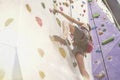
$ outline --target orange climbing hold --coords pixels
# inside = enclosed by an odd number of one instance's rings
[[[35,17],[36,20],[39,25],[42,26],[42,22],[41,18],[37,17]]]
[[[100,31],[99,34],[100,35],[102,35],[104,33]]]

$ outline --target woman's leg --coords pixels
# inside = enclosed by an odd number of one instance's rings
[[[77,61],[80,72],[84,79],[85,80],[90,80],[89,75],[86,70],[85,68],[84,61],[84,56],[79,53],[77,53],[75,57]]]

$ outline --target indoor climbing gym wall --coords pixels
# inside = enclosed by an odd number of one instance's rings
[[[92,69],[94,77],[95,80],[115,80],[113,79],[119,80],[119,76],[120,72],[119,68],[120,66],[119,62],[120,58],[119,59],[120,47],[120,33],[115,23],[114,22],[112,15],[108,9],[107,8],[102,1],[103,0],[89,0],[88,4],[89,14],[89,18],[90,24],[92,28],[91,35],[92,33],[94,44],[94,49],[92,53]]]
[[[17,48],[18,52],[18,57],[20,61],[20,65],[22,74],[23,80],[49,80],[57,80],[55,79],[64,80],[68,79],[71,80],[83,80],[80,73],[74,57],[70,49],[66,46],[54,41],[52,37],[52,35],[57,35],[61,37],[64,37],[62,31],[63,26],[62,23],[67,20],[59,14],[53,14],[53,8],[56,8],[71,16],[73,15],[76,19],[80,19],[82,17],[75,16],[72,10],[79,12],[77,9],[78,8],[80,7],[80,13],[77,13],[78,15],[81,14],[81,16],[86,16],[87,17],[87,1],[77,1],[77,0],[70,4],[69,0],[41,0],[37,1],[31,0],[22,0],[21,3],[19,19],[18,36],[18,44]],[[89,73],[89,74],[93,74],[92,73],[91,70],[90,56],[89,54],[87,58],[85,58],[87,69]],[[83,4],[83,8],[81,8],[80,6],[76,6],[79,4]],[[86,17],[85,19],[85,17],[82,20],[86,22],[88,22]],[[91,75],[89,76],[91,76],[91,79],[93,80]],[[84,7],[84,11],[83,9]]]
[[[90,80],[119,80],[120,68],[119,70],[120,65],[119,63],[120,57],[119,59],[120,47],[120,33],[114,21],[113,17],[111,13],[102,1],[103,0],[0,0],[0,80],[57,80],[84,80],[81,75],[79,71],[77,63],[74,56],[71,51],[72,46],[68,46],[61,44],[58,42],[54,40],[53,35],[57,35],[61,37],[61,38],[65,38],[67,37],[70,42],[71,42],[70,38],[65,35],[69,33],[62,33],[68,30],[63,24],[64,24],[68,25],[65,23],[69,21],[63,17],[59,13],[54,14],[53,12],[53,8],[57,9],[63,12],[77,20],[86,23],[90,24],[91,28],[92,29],[90,33],[91,33],[93,39],[94,47],[93,51],[84,58],[85,62],[85,66],[90,76]]]
[[[17,57],[17,28],[19,20],[18,21],[20,10],[19,12],[20,6],[19,1],[15,0],[0,0],[0,80],[21,80],[22,76],[21,78],[21,73],[19,63],[19,61]]]

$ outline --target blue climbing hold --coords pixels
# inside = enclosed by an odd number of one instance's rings
[[[95,26],[90,29],[93,30],[97,28],[96,26]]]
[[[101,53],[103,51],[99,49],[98,50],[97,48],[96,53]]]

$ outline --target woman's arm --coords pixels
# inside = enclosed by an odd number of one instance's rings
[[[71,22],[76,23],[76,24],[81,26],[81,25],[85,24],[81,22],[76,20],[73,18],[67,15],[61,11],[54,9],[54,12],[58,12],[59,13]]]

